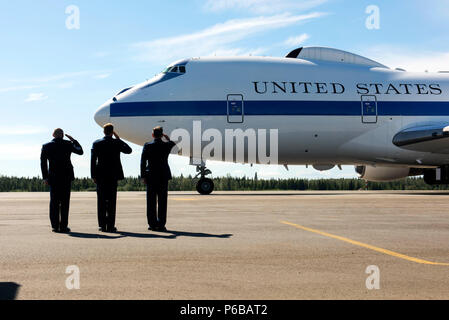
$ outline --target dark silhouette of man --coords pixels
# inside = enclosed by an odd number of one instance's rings
[[[103,126],[105,137],[94,142],[91,151],[91,176],[97,187],[97,207],[99,230],[103,232],[116,232],[115,224],[116,210],[117,185],[118,181],[124,179],[124,175],[120,157],[120,153],[130,154],[132,151],[128,144],[121,140],[118,135],[114,132],[113,124],[109,123]]]
[[[167,135],[163,134],[163,127],[157,127],[153,129],[153,135],[154,140],[145,144],[143,148],[141,159],[141,176],[144,182],[147,186],[147,217],[149,230],[158,231],[166,231],[165,224],[166,224],[167,208],[168,186],[168,182],[172,177],[168,161],[168,157],[173,147],[176,145]],[[168,142],[162,141],[163,136]]]
[[[54,139],[50,142],[43,145],[40,158],[41,162],[41,169],[43,178],[45,184],[50,186],[50,219],[53,232],[61,232],[65,233],[70,232],[68,225],[69,210],[71,187],[72,182],[74,179],[74,170],[70,159],[72,152],[83,156],[83,150],[80,144],[69,135],[65,135],[70,141],[64,140],[64,133],[62,129],[58,128],[53,131]]]

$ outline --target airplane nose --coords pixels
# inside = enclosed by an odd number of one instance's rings
[[[110,105],[109,103],[105,103],[97,110],[94,116],[94,118],[97,124],[101,126],[104,126],[105,124],[110,122]]]

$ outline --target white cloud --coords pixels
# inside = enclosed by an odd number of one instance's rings
[[[282,175],[286,173],[286,169],[282,166],[277,165],[273,165],[269,166],[270,165],[267,165],[263,166],[258,166],[256,170],[259,179],[269,179],[273,178],[276,179],[282,177]]]
[[[74,83],[72,82],[64,82],[66,83],[61,83],[57,85],[57,88],[64,89],[72,88],[74,85]]]
[[[44,96],[46,95],[43,93],[31,93],[25,101],[26,102],[31,102],[42,101],[48,99],[48,96]]]
[[[19,86],[16,86],[0,88],[0,93],[3,93],[15,91],[19,91],[23,90],[34,89],[39,87],[41,86],[33,85],[23,85]]]
[[[266,49],[262,48],[242,48],[234,46],[236,43],[255,34],[265,32],[269,30],[277,29],[324,16],[325,13],[315,12],[308,14],[300,15],[282,14],[265,17],[265,16],[243,19],[236,19],[227,21],[193,33],[174,37],[164,38],[133,44],[132,47],[140,52],[137,58],[144,61],[170,62],[176,59],[188,56],[223,55],[238,55],[262,53]],[[178,55],[182,52],[182,56]]]
[[[79,168],[86,169],[90,168],[90,159],[89,159],[87,154],[86,153],[82,156],[75,155],[71,157],[71,161],[75,168]],[[89,155],[90,157],[90,154]]]
[[[307,34],[302,34],[300,35],[295,37],[291,37],[287,39],[284,43],[286,45],[292,47],[296,47],[302,44],[310,38],[311,37]]]
[[[327,2],[327,0],[301,0],[303,1],[295,0],[209,0],[204,4],[204,9],[208,11],[217,12],[228,10],[242,10],[249,11],[256,14],[263,14],[281,12],[307,10]]]
[[[402,68],[408,71],[422,72],[427,71],[431,72],[444,71],[449,71],[449,52],[427,51],[428,50],[418,51],[387,45],[379,45],[365,50],[360,53],[367,57],[375,60],[392,68]]]
[[[104,74],[99,74],[94,76],[94,79],[103,79],[107,78],[111,76],[111,73],[102,73]]]
[[[38,160],[40,157],[41,145],[14,144],[0,144],[0,160]]]
[[[43,76],[35,77],[31,77],[23,79],[14,79],[10,81],[14,82],[43,83],[47,83],[52,82],[81,77],[86,76],[90,76],[97,73],[102,72],[100,71],[95,71],[87,70],[85,71],[69,72]]]
[[[108,77],[112,74],[105,70],[84,70],[86,71],[71,72],[48,75],[35,77],[31,77],[19,79],[10,79],[9,82],[18,84],[17,85],[0,88],[0,93],[3,93],[15,91],[20,91],[39,88],[48,87],[54,87],[62,89],[70,88],[74,86],[75,82],[74,81],[88,77],[95,79],[103,79]],[[34,99],[29,101],[35,101]],[[36,98],[38,96],[33,96]]]
[[[17,125],[13,126],[9,125],[0,125],[0,135],[4,136],[5,135],[30,135],[48,132],[48,129],[44,127],[40,126],[24,125]]]

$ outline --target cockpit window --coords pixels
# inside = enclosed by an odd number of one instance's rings
[[[170,66],[165,69],[165,70],[161,72],[165,74],[168,73],[175,73],[182,74],[186,73],[186,69],[184,65],[183,66],[179,66],[175,65],[177,66]]]

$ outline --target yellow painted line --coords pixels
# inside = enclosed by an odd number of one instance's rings
[[[335,235],[315,229],[310,228],[300,225],[285,221],[280,221],[281,223],[295,227],[300,229],[318,234],[335,239],[349,243],[355,245],[369,249],[385,254],[399,258],[417,263],[424,264],[432,265],[449,266],[449,263],[445,263],[433,262],[417,258],[412,257],[399,253],[378,247],[367,244],[347,238],[341,236]]]
[[[181,201],[195,201],[198,199],[190,198],[174,198],[170,200]]]

